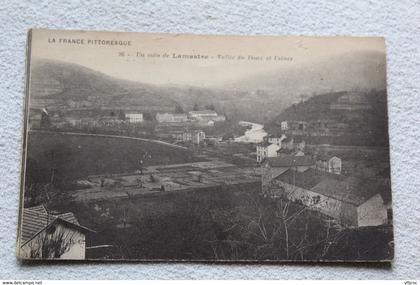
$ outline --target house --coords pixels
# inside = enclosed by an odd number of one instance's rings
[[[281,146],[282,141],[287,138],[286,137],[283,133],[281,136],[277,136],[269,135],[267,139],[268,142],[272,144],[277,144],[275,145]]]
[[[196,130],[192,131],[185,130],[179,137],[178,135],[178,139],[183,141],[184,142],[191,142],[191,143],[199,145],[200,144],[206,139],[206,135],[204,131],[200,130]]]
[[[86,241],[86,235],[94,231],[80,225],[73,213],[69,212],[61,214],[55,214],[49,213],[42,205],[23,209],[20,231],[19,241],[18,256],[24,259],[34,258],[45,259],[85,259]]]
[[[215,146],[219,145],[220,141],[218,138],[212,137],[206,137],[206,139],[204,140],[207,146]]]
[[[156,116],[156,120],[160,123],[174,123],[187,122],[188,120],[188,118],[186,114],[182,113],[157,113]]]
[[[333,110],[343,110],[347,111],[362,110],[367,110],[372,109],[372,107],[369,102],[368,98],[364,94],[356,92],[347,92],[349,93],[344,92],[345,94],[341,96],[334,102],[330,105],[330,109]]]
[[[197,130],[192,133],[192,143],[195,144],[199,145],[200,144],[204,141],[206,137],[205,132],[200,130]]]
[[[337,207],[329,206],[328,211],[333,218],[337,219],[341,223],[353,227],[376,226],[388,223],[388,214],[386,192],[390,193],[391,189],[379,183],[373,183],[363,180],[350,177],[342,181],[338,181],[334,179],[324,180],[310,190],[319,194],[326,200],[333,202]]]
[[[356,227],[377,226],[389,223],[387,206],[389,203],[386,193],[390,192],[390,188],[382,184],[377,184],[352,177],[347,177],[340,175],[323,172],[313,169],[309,169],[303,172],[298,172],[290,168],[273,179],[266,191],[272,196],[282,197],[291,201],[297,202],[331,217],[341,224],[347,227]]]
[[[212,110],[201,110],[199,111],[190,111],[188,112],[188,116],[190,119],[199,121],[202,120],[207,121],[211,120],[215,122],[221,122],[226,120],[226,118],[224,115],[220,115],[216,112]]]
[[[261,162],[266,158],[276,157],[277,156],[277,152],[280,148],[281,147],[276,144],[272,144],[268,142],[264,142],[262,143],[257,145],[256,149],[257,157],[257,162]]]
[[[99,121],[98,122],[101,126],[112,127],[119,125],[124,122],[121,119],[115,116],[109,115],[111,116],[104,116],[100,117]]]
[[[188,131],[184,131],[182,135],[182,141],[185,142],[191,142],[192,140],[192,132]]]
[[[312,157],[307,155],[299,156],[294,156],[288,155],[290,156],[283,156],[277,157],[267,158],[261,166],[262,182],[263,189],[269,185],[272,181],[274,179],[283,173],[291,169],[295,170],[297,172],[303,172],[307,170],[315,167],[315,163]]]
[[[290,150],[294,150],[295,147],[294,142],[294,138],[292,137],[288,137],[283,140],[282,140],[281,144],[281,148],[284,149]]]
[[[307,129],[308,123],[304,121],[282,121],[280,124],[282,132],[283,131],[288,131],[292,130],[299,131],[304,131]]]
[[[137,123],[142,123],[144,119],[143,118],[143,114],[141,113],[126,113],[125,116],[126,120],[130,123],[136,124]]]
[[[218,116],[217,112],[216,112],[212,110],[203,110],[199,111],[190,111],[188,112],[188,116],[193,119],[199,119],[203,117],[216,117]]]
[[[66,117],[65,119],[70,126],[73,127],[80,127],[81,125],[82,120],[80,118],[72,117]]]
[[[201,110],[199,111],[192,111],[188,112],[188,116],[190,120],[195,122],[203,126],[213,126],[218,122],[223,122],[227,119],[224,115],[220,115],[216,112],[212,110]]]
[[[82,118],[80,124],[81,127],[92,128],[97,127],[99,126],[99,122],[95,119],[91,118]]]
[[[303,151],[304,150],[306,145],[305,141],[301,138],[299,137],[295,137],[293,140],[293,147],[295,150],[299,150]]]
[[[281,130],[284,131],[288,130],[289,129],[288,122],[289,121],[282,121],[280,127],[281,125]]]
[[[303,156],[305,155],[303,151],[298,149],[298,150],[281,149],[277,151],[277,156]]]
[[[336,156],[332,155],[322,154],[317,157],[316,162],[316,167],[318,170],[337,174],[341,174],[342,168],[342,160]]]

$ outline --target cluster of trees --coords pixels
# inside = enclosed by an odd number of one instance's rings
[[[215,111],[215,106],[212,104],[207,104],[203,107],[205,108],[201,108],[196,102],[193,107],[193,110],[196,111],[197,111],[201,109],[206,110],[211,110]]]
[[[314,260],[378,259],[389,256],[391,236],[375,229],[367,233],[344,229],[320,214],[309,210],[302,205],[281,199],[263,198],[257,189],[213,189],[207,192],[203,190],[186,194],[173,194],[164,198],[156,199],[154,203],[159,203],[159,209],[153,206],[153,202],[149,200],[143,205],[141,201],[132,199],[127,202],[123,215],[121,204],[109,206],[112,217],[103,229],[101,236],[101,243],[113,244],[119,250],[112,258],[180,259],[201,260]],[[131,226],[124,229],[124,233],[114,225],[120,224],[123,216]],[[367,238],[376,242],[366,242]],[[98,219],[102,218],[98,212]]]

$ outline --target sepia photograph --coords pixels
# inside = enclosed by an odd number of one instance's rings
[[[384,37],[235,36],[33,29],[28,32],[26,95],[19,220],[17,240],[17,257],[24,260],[103,260],[229,262],[392,262],[394,249],[387,106],[386,55]]]

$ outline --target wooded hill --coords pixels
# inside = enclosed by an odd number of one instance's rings
[[[315,144],[322,144],[320,143],[343,145],[357,145],[388,146],[388,121],[387,110],[386,91],[371,90],[373,91],[363,93],[345,92],[339,92],[329,93],[312,97],[309,99],[293,105],[286,109],[272,121],[266,125],[265,129],[269,132],[274,134],[280,132],[280,126],[282,121],[304,121],[308,123],[308,132],[313,131],[320,122],[324,122],[332,128],[339,129],[341,135],[334,137],[327,136],[323,137],[307,137],[307,142]],[[370,106],[369,109],[356,109],[352,110],[334,109],[330,105],[337,103],[339,99],[344,96],[360,96],[364,98],[366,104]]]

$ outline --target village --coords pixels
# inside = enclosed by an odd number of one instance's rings
[[[159,197],[173,193],[189,193],[193,191],[225,189],[258,189],[261,196],[274,200],[283,199],[305,206],[308,210],[318,212],[329,217],[340,227],[353,228],[385,226],[392,222],[389,171],[389,167],[386,162],[387,150],[382,148],[320,144],[314,143],[313,137],[339,136],[348,132],[348,125],[327,120],[306,121],[292,120],[281,121],[275,131],[266,132],[264,125],[245,121],[231,121],[227,115],[218,113],[213,106],[197,107],[186,112],[181,108],[166,112],[144,113],[139,111],[107,110],[83,116],[66,114],[56,110],[41,109],[30,117],[30,127],[33,132],[61,132],[68,135],[85,134],[91,136],[106,136],[118,138],[148,140],[191,151],[198,161],[172,164],[153,164],[154,152],[146,152],[138,158],[138,165],[132,171],[90,174],[75,180],[70,199],[76,203],[96,203],[106,201],[127,200],[145,197]],[[82,241],[77,243],[78,248],[84,246],[84,234],[96,231],[80,225],[75,213],[47,213],[41,204],[30,208],[25,208],[23,217],[25,226],[30,225],[23,230],[28,240],[25,246],[41,234],[38,230],[50,228],[50,224],[59,224],[62,231],[68,228],[76,233]],[[330,105],[331,110],[364,110],[370,107],[361,96],[344,95]],[[84,258],[86,249],[67,250],[66,258]],[[35,254],[33,245],[27,248],[27,255]],[[26,223],[24,219],[36,221]]]

